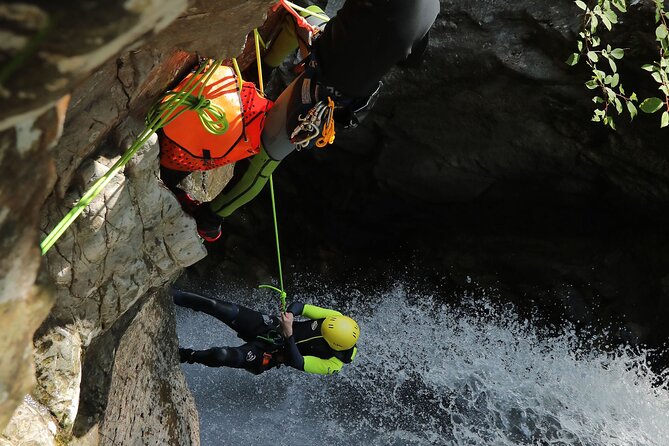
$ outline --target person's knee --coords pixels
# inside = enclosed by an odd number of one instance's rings
[[[209,350],[210,354],[210,359],[219,366],[233,367],[240,368],[243,364],[243,357],[237,349],[226,347],[221,347],[217,348],[213,348]]]
[[[235,320],[239,314],[239,308],[237,305],[230,302],[222,301],[215,301],[214,305],[216,313],[220,318],[231,322]]]

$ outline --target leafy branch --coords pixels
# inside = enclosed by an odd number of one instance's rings
[[[664,100],[657,97],[648,98],[640,104],[640,108],[647,113],[654,113],[664,109],[661,118],[661,127],[669,126],[669,34],[667,24],[669,17],[669,13],[665,12],[663,0],[655,0],[656,8],[655,20],[658,26],[655,30],[655,35],[659,48],[659,60],[651,64],[642,65],[642,69],[650,72],[652,77],[659,85],[658,89],[664,94]]]
[[[598,28],[602,23],[610,32],[618,21],[618,13],[626,13],[626,0],[598,0],[592,8],[581,0],[575,0],[576,5],[584,11],[583,24],[583,29],[579,34],[577,44],[579,52],[571,54],[566,63],[570,65],[576,65],[583,56],[592,73],[591,79],[584,84],[589,90],[600,90],[592,99],[597,106],[591,119],[596,122],[602,122],[612,128],[616,128],[611,109],[615,110],[618,115],[622,115],[626,107],[631,119],[637,115],[637,109],[634,104],[637,100],[636,93],[626,94],[620,79],[616,61],[624,57],[625,50],[621,48],[613,48],[609,45],[602,47],[601,39],[597,34]],[[608,65],[608,67],[600,68],[600,63]],[[605,72],[606,68],[610,68],[610,73]]]
[[[571,54],[565,63],[572,66],[577,65],[582,58],[590,68],[593,76],[584,85],[591,90],[600,90],[592,99],[597,106],[593,113],[592,121],[600,122],[614,129],[616,128],[612,109],[620,116],[627,110],[631,121],[639,113],[635,104],[638,100],[635,93],[626,94],[619,75],[616,61],[624,57],[625,49],[612,47],[608,44],[604,47],[598,33],[601,24],[610,32],[619,21],[619,15],[627,12],[626,0],[596,0],[594,6],[590,6],[582,0],[576,0],[575,4],[584,12],[582,29],[577,42],[578,52]],[[662,109],[661,127],[669,126],[669,42],[667,21],[669,20],[669,13],[665,12],[663,0],[654,0],[656,5],[656,40],[659,45],[660,59],[652,64],[646,64],[641,68],[650,72],[652,77],[659,85],[658,89],[664,94],[664,100],[656,97],[647,98],[639,104],[639,108],[646,113],[654,113]],[[606,65],[603,69],[599,64]]]

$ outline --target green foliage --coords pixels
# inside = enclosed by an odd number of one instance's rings
[[[634,103],[638,101],[635,92],[627,95],[621,82],[616,61],[623,59],[626,50],[622,48],[613,48],[609,45],[604,46],[598,33],[601,24],[610,32],[619,21],[619,16],[627,11],[626,0],[589,0],[589,4],[582,0],[576,0],[575,4],[583,11],[583,27],[577,42],[578,52],[572,53],[566,61],[567,65],[574,66],[582,60],[591,68],[592,76],[584,85],[590,90],[598,90],[598,94],[592,98],[597,107],[593,114],[592,120],[604,124],[615,130],[614,112],[619,116],[627,111],[632,121],[639,111]],[[656,7],[655,19],[656,23],[655,36],[659,50],[659,60],[642,66],[643,70],[648,71],[657,84],[665,99],[650,97],[641,102],[638,107],[645,113],[655,113],[662,110],[660,127],[669,127],[669,33],[668,29],[669,13],[665,12],[664,0],[654,0]]]

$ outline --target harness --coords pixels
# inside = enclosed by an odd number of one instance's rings
[[[355,351],[355,347],[344,351],[337,351],[331,348],[325,339],[320,333],[320,329],[324,319],[303,321],[294,323],[293,327],[296,343],[300,352],[304,356],[314,356],[324,359],[335,357],[343,362],[347,364],[352,362]],[[280,367],[284,362],[282,350],[283,350],[284,340],[277,327],[271,324],[265,331],[255,337],[256,340],[263,342],[266,346],[263,353],[263,360],[257,373],[261,373],[274,367]]]
[[[315,139],[315,146],[321,148],[333,143],[335,138],[335,122],[344,129],[357,127],[363,118],[375,103],[383,84],[380,81],[377,88],[370,96],[362,98],[348,98],[334,88],[320,81],[322,77],[315,52],[312,52],[299,67],[304,73],[300,94],[301,98],[301,108],[297,119],[299,124],[291,131],[291,141],[297,146],[297,150],[310,147]]]

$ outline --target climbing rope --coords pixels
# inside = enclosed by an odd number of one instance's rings
[[[212,62],[212,70],[205,72],[209,64],[202,64],[184,86],[181,92],[167,91],[161,98],[150,110],[146,118],[146,128],[142,131],[137,139],[108,171],[95,182],[74,206],[52,230],[40,244],[41,254],[45,255],[49,250],[90,203],[106,186],[118,171],[126,165],[134,155],[149,139],[157,130],[167,125],[183,113],[189,110],[193,110],[197,112],[205,128],[215,134],[222,134],[227,130],[228,124],[224,111],[203,97],[204,88],[213,73],[221,64],[222,60]],[[200,88],[196,95],[192,94],[199,84]],[[205,73],[204,79],[200,76]]]
[[[282,267],[278,227],[276,209],[276,203],[273,182],[273,177],[271,174],[269,178],[271,196],[272,208],[274,227],[276,246],[280,288],[269,285],[259,285],[259,288],[264,288],[271,289],[279,293],[280,301],[280,307],[281,313],[285,313],[287,307],[286,302],[287,295],[284,289],[284,285],[282,271]],[[262,67],[260,53],[260,46],[266,47],[265,43],[263,42],[257,29],[254,29],[254,36],[256,56],[256,61],[258,70],[259,88],[260,92],[264,95],[264,86],[262,72]]]
[[[275,196],[272,176],[271,174],[269,180],[270,184],[270,188],[275,236],[278,265],[280,288],[269,285],[260,285],[259,288],[269,288],[279,293],[281,303],[280,308],[282,313],[285,313],[286,309],[286,299],[287,295],[284,289],[284,285],[282,271],[282,266],[280,250],[280,246],[277,220]]]

